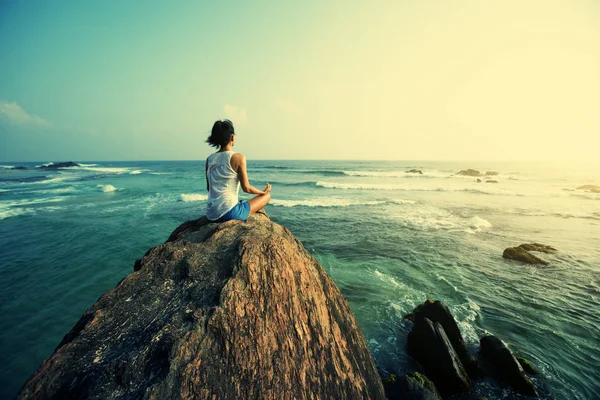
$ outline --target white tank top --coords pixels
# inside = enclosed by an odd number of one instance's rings
[[[206,211],[206,215],[209,220],[217,220],[234,207],[238,202],[238,194],[240,186],[239,180],[237,174],[232,168],[230,162],[231,158],[234,153],[233,151],[225,151],[211,154],[207,159],[207,175],[209,183],[209,191]]]

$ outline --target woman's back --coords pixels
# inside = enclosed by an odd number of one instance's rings
[[[209,184],[209,190],[206,214],[210,220],[216,220],[228,212],[233,207],[238,203],[238,194],[240,185],[237,173],[231,168],[231,158],[234,153],[233,151],[223,151],[211,154],[207,159],[207,167],[206,171]]]

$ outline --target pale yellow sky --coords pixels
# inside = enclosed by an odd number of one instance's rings
[[[99,1],[60,4],[56,2],[18,3],[0,21],[0,54],[10,55],[0,68],[0,126],[0,159],[202,159],[212,150],[203,142],[215,119],[232,118],[238,134],[237,149],[252,159],[342,159],[595,161],[600,143],[600,1],[481,0],[325,1],[284,2],[278,1],[195,3],[176,8],[161,2],[142,8],[132,3],[121,9]]]

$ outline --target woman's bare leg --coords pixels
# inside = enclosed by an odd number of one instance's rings
[[[255,213],[259,210],[263,208],[267,205],[271,198],[270,194],[268,193],[264,195],[259,195],[254,197],[248,201],[250,205],[250,215],[254,214]]]

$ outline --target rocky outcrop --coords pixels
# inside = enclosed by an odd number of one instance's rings
[[[70,161],[68,162],[64,162],[54,163],[47,165],[43,165],[39,167],[40,169],[47,170],[53,170],[61,168],[73,167],[77,167],[81,165],[78,164],[74,162]]]
[[[417,372],[411,372],[398,377],[393,374],[384,380],[385,393],[388,400],[442,400],[433,382],[423,375]]]
[[[433,382],[443,396],[448,396],[469,391],[471,388],[471,381],[448,337],[442,326],[439,322],[433,322],[427,318],[416,320],[414,327],[408,337],[408,348],[409,354],[421,364],[426,374]]]
[[[588,185],[583,185],[576,188],[576,190],[583,190],[596,191],[600,191],[600,187],[599,185],[595,185],[587,184]]]
[[[498,181],[496,180],[486,180],[486,183],[498,183]]]
[[[548,262],[530,253],[532,251],[538,252],[542,252],[547,254],[551,254],[556,253],[557,249],[550,246],[545,245],[537,243],[528,243],[517,246],[505,249],[503,253],[503,258],[510,259],[530,264],[536,264],[547,265]]]
[[[407,170],[406,173],[410,173],[423,174],[422,170],[414,169],[409,169],[411,170]]]
[[[485,176],[497,176],[499,173],[495,171],[487,171],[485,174]]]
[[[266,215],[256,214],[246,222],[234,221],[218,224],[203,218],[186,223],[175,230],[167,242],[152,249],[136,263],[136,270],[103,296],[87,311],[50,356],[25,384],[18,395],[19,399],[107,398],[144,399],[264,399],[285,398],[384,399],[384,390],[366,343],[346,300],[318,263],[286,228],[272,222]]]
[[[466,176],[478,177],[482,176],[481,172],[477,170],[472,169],[468,169],[466,170],[462,170],[455,175],[459,175]]]
[[[411,313],[404,317],[414,322],[422,321],[427,318],[433,322],[439,322],[443,328],[445,333],[450,341],[454,350],[459,357],[463,365],[471,377],[479,376],[480,370],[478,363],[473,357],[469,355],[463,338],[455,319],[445,304],[438,300],[428,299],[416,308]]]
[[[499,379],[507,384],[514,390],[519,393],[530,396],[538,396],[537,392],[533,384],[525,375],[523,369],[520,364],[509,349],[505,345],[501,340],[494,336],[485,336],[480,340],[481,352],[482,356],[492,365],[496,374]]]

